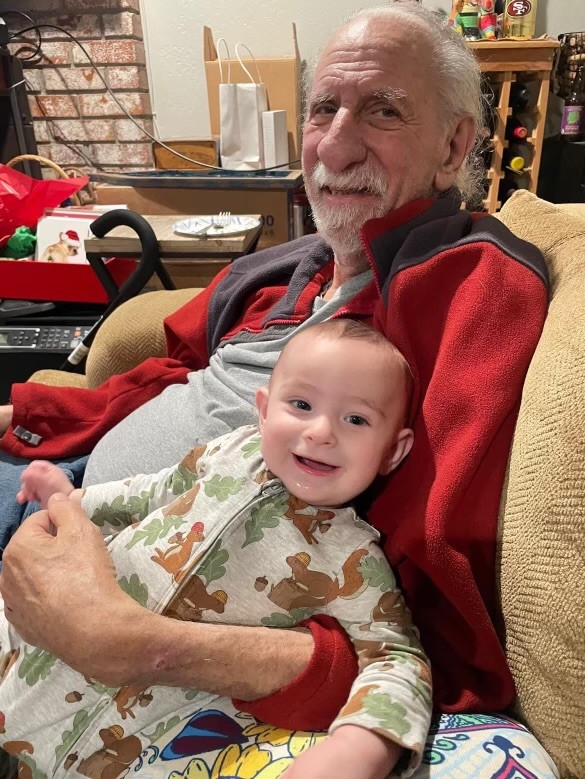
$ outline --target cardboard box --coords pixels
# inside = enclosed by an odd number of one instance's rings
[[[178,141],[165,141],[166,146],[193,160],[198,160],[209,165],[219,166],[216,140],[180,140]],[[152,145],[156,169],[173,170],[204,169],[206,165],[200,165],[177,156],[157,142]]]
[[[286,119],[286,112],[278,110],[273,111],[265,111],[262,115],[262,122],[264,153],[264,163],[267,168],[274,167],[278,165],[287,165],[289,161],[288,154],[287,132]]]
[[[301,112],[300,85],[300,57],[298,49],[295,25],[293,23],[293,53],[289,56],[274,58],[243,59],[242,61],[252,74],[256,75],[256,64],[262,80],[266,87],[268,99],[268,109],[273,110],[285,110],[287,114],[287,121],[289,152],[289,160],[294,161],[300,159],[300,134]],[[218,57],[211,28],[204,26],[204,54],[211,133],[216,136],[220,136],[219,107],[219,94],[220,72]],[[250,82],[248,77],[232,52],[231,71],[231,83]],[[248,208],[247,213],[253,212],[256,208]]]
[[[302,185],[302,173],[298,171],[288,171],[287,184],[278,189],[272,181],[270,186],[262,187],[261,181],[253,182],[247,182],[244,189],[242,179],[231,184],[225,180],[221,182],[221,187],[207,187],[201,182],[201,188],[157,186],[144,187],[107,184],[95,185],[98,204],[124,203],[132,210],[142,215],[174,214],[189,214],[193,215],[216,214],[227,209],[234,214],[261,213],[264,225],[258,248],[262,249],[284,243],[294,238],[294,212],[293,205],[294,193]]]

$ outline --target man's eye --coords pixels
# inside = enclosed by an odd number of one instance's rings
[[[369,425],[368,421],[363,417],[359,415],[353,414],[346,417],[346,421],[350,424],[358,426]]]
[[[375,110],[374,113],[378,116],[384,119],[390,119],[394,118],[398,116],[398,112],[394,107],[390,106],[383,106]]]
[[[311,405],[307,401],[295,399],[291,401],[291,405],[295,408],[299,410],[306,411],[311,411]]]
[[[313,107],[311,113],[312,116],[317,116],[330,115],[335,113],[337,109],[333,104],[328,104],[319,104]]]

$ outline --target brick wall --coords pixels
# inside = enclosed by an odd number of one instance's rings
[[[123,113],[109,94],[82,51],[71,39],[57,30],[42,29],[43,43],[41,54],[23,64],[39,153],[64,166],[73,166],[85,171],[93,169],[115,170],[153,167],[151,142]],[[38,23],[55,24],[69,31],[84,45],[111,89],[127,111],[152,134],[152,117],[138,0],[25,0],[10,6],[26,12]],[[29,26],[24,20],[12,15],[6,16],[11,32]],[[0,12],[9,5],[0,0]],[[10,44],[14,52],[21,44]],[[26,38],[34,41],[34,34],[29,33]],[[28,56],[31,51],[22,51],[22,56]]]

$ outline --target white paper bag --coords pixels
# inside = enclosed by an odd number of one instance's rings
[[[236,46],[236,55],[243,69],[250,78],[250,82],[234,84],[230,83],[230,62],[228,57],[228,72],[227,83],[219,83],[220,130],[220,152],[222,168],[238,170],[256,170],[264,167],[262,113],[267,110],[267,97],[265,85],[260,82],[259,72],[256,82],[240,59],[238,48],[244,45],[239,42]],[[218,58],[222,81],[223,82],[222,60]]]

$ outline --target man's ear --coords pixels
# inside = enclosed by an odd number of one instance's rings
[[[397,467],[408,454],[413,446],[414,436],[412,429],[408,428],[404,428],[399,432],[393,445],[385,457],[380,466],[378,473],[381,475],[387,475]]]
[[[260,432],[262,432],[267,413],[269,395],[269,391],[267,387],[260,387],[256,393],[256,404],[259,416],[259,426]]]
[[[444,192],[452,186],[462,164],[474,145],[476,136],[476,125],[472,117],[467,116],[460,119],[456,126],[445,141],[443,156],[433,182],[435,190],[439,192]]]

